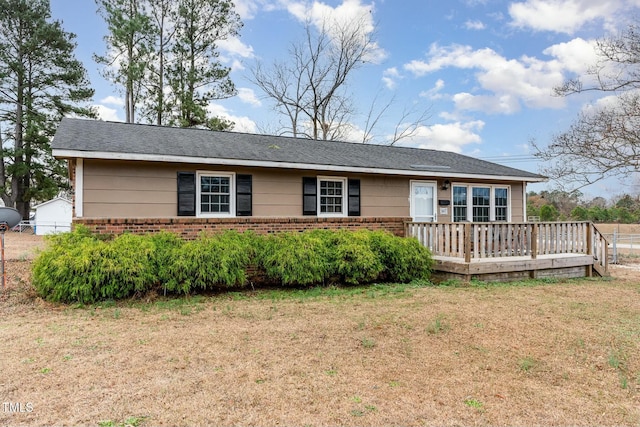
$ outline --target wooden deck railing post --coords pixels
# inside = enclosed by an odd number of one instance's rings
[[[465,262],[467,263],[471,262],[471,255],[472,231],[471,233],[472,228],[470,223],[466,223],[465,225],[464,223],[464,254]]]
[[[594,227],[592,223],[589,223],[589,224],[586,231],[586,254],[589,255],[593,255],[595,256],[593,245],[593,237]]]
[[[535,223],[532,224],[531,233],[531,258],[533,259],[537,259],[538,249],[538,225]]]

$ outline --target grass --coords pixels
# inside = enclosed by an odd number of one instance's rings
[[[520,359],[518,363],[520,370],[526,373],[530,372],[532,369],[536,367],[538,363],[533,357],[529,356],[526,357],[521,359]]]
[[[447,332],[450,328],[450,324],[446,321],[446,317],[442,314],[438,314],[434,319],[430,321],[425,329],[427,333],[432,334],[438,334]]]
[[[479,410],[483,409],[483,403],[478,400],[474,398],[468,398],[464,400],[464,404],[469,407],[474,408]]]
[[[0,359],[4,401],[33,401],[34,412],[17,416],[0,413],[0,425],[249,425],[546,425],[552,420],[554,425],[640,425],[640,286],[637,280],[523,281],[515,284],[377,285],[370,287],[336,287],[287,290],[273,289],[170,299],[159,297],[78,307],[49,305],[41,302],[14,303],[10,301],[0,304],[0,340],[9,343]]]

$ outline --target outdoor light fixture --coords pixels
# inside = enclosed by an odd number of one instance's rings
[[[441,187],[442,190],[448,190],[450,187],[450,181],[448,180],[444,180]]]

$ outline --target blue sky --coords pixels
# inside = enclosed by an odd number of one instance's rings
[[[545,145],[557,133],[567,129],[579,111],[604,95],[592,93],[564,98],[553,97],[553,88],[568,78],[583,74],[595,58],[593,47],[594,39],[619,32],[640,15],[640,0],[528,0],[512,1],[490,0],[334,0],[316,1],[274,0],[235,0],[236,8],[244,24],[239,37],[220,44],[223,61],[233,69],[232,78],[239,92],[238,97],[210,104],[210,111],[235,121],[235,131],[258,133],[267,132],[278,119],[271,104],[248,79],[250,68],[260,61],[267,66],[276,59],[286,59],[289,45],[303,37],[303,20],[318,22],[321,16],[345,18],[367,15],[377,45],[376,60],[363,66],[352,77],[349,89],[360,113],[353,118],[353,140],[357,139],[371,104],[376,97],[382,102],[396,99],[376,130],[379,141],[383,141],[393,130],[404,111],[429,111],[430,117],[411,139],[402,140],[402,145],[449,150],[536,172],[540,165],[531,157],[531,139]],[[92,59],[93,53],[104,54],[106,25],[97,14],[94,0],[51,0],[53,17],[63,21],[64,29],[77,34],[77,57],[84,62],[96,92],[94,102],[104,120],[123,120],[122,94],[100,76],[99,67]],[[640,193],[640,180],[630,176],[625,182],[607,181],[582,189],[586,197]],[[549,185],[536,183],[529,190],[540,191]]]

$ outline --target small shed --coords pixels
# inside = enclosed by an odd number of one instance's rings
[[[34,207],[35,211],[35,234],[39,235],[43,235],[62,232],[67,232],[71,230],[72,216],[72,202],[65,198],[61,197],[57,197],[53,199],[38,205]]]

